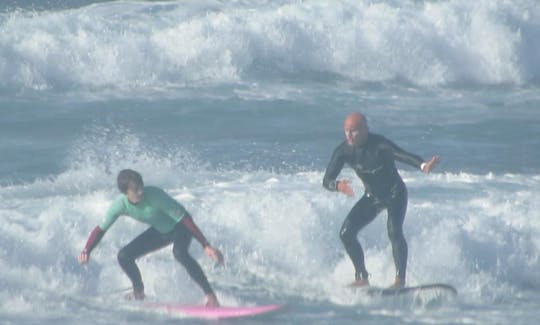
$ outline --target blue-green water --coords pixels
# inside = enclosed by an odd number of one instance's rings
[[[4,323],[168,323],[176,321],[167,316],[144,312],[125,302],[118,290],[130,285],[116,262],[116,251],[146,228],[125,217],[105,235],[87,267],[79,267],[75,257],[117,193],[114,176],[122,167],[140,170],[146,183],[163,187],[187,207],[212,243],[225,252],[226,266],[215,269],[196,243],[190,248],[212,282],[223,305],[287,303],[283,312],[244,321],[248,323],[387,324],[403,323],[500,324],[529,324],[538,318],[540,207],[540,139],[539,44],[540,11],[533,0],[509,4],[502,1],[377,1],[260,1],[129,1],[32,4],[31,0],[3,6],[0,15],[0,256],[0,320]],[[404,229],[409,246],[409,283],[443,282],[453,284],[459,292],[456,298],[421,296],[374,300],[343,287],[353,279],[353,269],[340,244],[338,233],[342,220],[356,201],[322,189],[322,176],[333,149],[343,140],[342,121],[351,110],[366,113],[371,130],[426,158],[437,153],[443,159],[436,172],[427,176],[407,166],[398,166],[409,190],[409,207]],[[204,297],[167,249],[139,260],[149,299],[199,304]],[[359,235],[374,285],[390,285],[394,271],[383,213]],[[349,169],[341,175],[351,179],[358,195],[363,187]]]

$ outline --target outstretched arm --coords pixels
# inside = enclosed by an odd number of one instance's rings
[[[206,254],[217,261],[218,263],[222,263],[223,257],[220,251],[210,245],[202,232],[194,222],[192,218],[183,206],[177,201],[169,195],[160,189],[160,195],[154,202],[164,213],[168,215],[177,222],[182,222],[190,232],[203,247]]]
[[[420,169],[424,172],[427,173],[431,172],[434,167],[438,164],[440,160],[440,156],[433,156],[429,161],[425,161],[419,156],[408,152],[404,150],[386,138],[387,143],[386,144],[391,151],[393,155],[395,160],[408,164],[412,166]]]
[[[201,231],[198,227],[194,222],[192,218],[188,213],[182,218],[182,222],[188,229],[197,240],[203,247],[206,254],[215,260],[219,263],[223,263],[223,257],[220,251],[209,244],[209,243]]]
[[[94,229],[91,233],[83,250],[80,254],[78,258],[80,264],[84,264],[88,263],[91,251],[95,248],[102,238],[107,230],[118,218],[123,212],[123,202],[120,196],[110,207],[101,223],[97,226]]]
[[[88,263],[90,256],[91,251],[95,248],[102,238],[105,233],[99,226],[96,226],[92,232],[91,233],[83,250],[80,254],[78,258],[78,260],[80,264],[84,264]]]

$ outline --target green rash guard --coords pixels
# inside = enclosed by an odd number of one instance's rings
[[[182,205],[161,189],[153,186],[145,186],[143,189],[143,198],[138,204],[132,204],[124,194],[120,195],[114,202],[107,212],[104,218],[99,225],[100,230],[106,231],[121,215],[127,215],[137,220],[150,225],[159,232],[164,234],[172,231],[177,223],[181,221],[186,214],[186,210]]]

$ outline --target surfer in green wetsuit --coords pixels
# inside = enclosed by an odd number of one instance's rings
[[[395,161],[399,161],[410,165],[428,173],[439,163],[439,156],[432,157],[429,161],[425,161],[420,157],[405,151],[383,136],[375,134],[369,132],[366,116],[359,113],[352,113],[345,118],[344,127],[346,141],[342,142],[334,151],[326,170],[323,181],[323,185],[327,190],[340,192],[348,196],[353,196],[354,192],[348,180],[336,180],[345,164],[351,167],[363,183],[365,192],[361,199],[355,204],[345,219],[340,232],[340,238],[355,268],[355,280],[352,285],[357,286],[369,285],[368,274],[364,261],[363,249],[357,239],[358,232],[373,220],[382,210],[386,209],[388,214],[387,229],[391,243],[396,272],[394,287],[403,287],[405,283],[408,248],[403,232],[403,223],[407,206],[407,189],[395,166]]]
[[[78,257],[79,263],[84,264],[88,263],[91,251],[95,248],[105,233],[120,215],[127,215],[137,220],[150,225],[149,228],[120,250],[118,254],[118,262],[133,284],[133,292],[126,298],[140,300],[144,299],[144,287],[140,272],[135,262],[137,258],[173,243],[173,255],[186,269],[191,278],[199,285],[206,295],[206,306],[219,306],[219,303],[205,275],[196,260],[189,254],[188,249],[192,238],[195,237],[203,247],[205,253],[219,263],[223,263],[223,257],[219,250],[211,246],[184,207],[161,189],[153,186],[144,186],[141,175],[135,171],[126,168],[118,173],[117,184],[122,195],[116,199],[107,212],[100,224],[92,231],[84,248]]]

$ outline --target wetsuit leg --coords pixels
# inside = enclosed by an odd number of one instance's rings
[[[403,224],[407,206],[407,191],[404,184],[400,184],[396,188],[392,196],[388,202],[387,210],[388,212],[388,218],[387,225],[388,235],[391,242],[394,261],[396,269],[396,276],[405,284],[408,249],[403,232]]]
[[[135,262],[136,259],[144,255],[170,244],[171,240],[161,234],[153,228],[150,228],[138,236],[127,245],[120,250],[117,257],[120,265],[131,281],[133,285],[133,289],[140,292],[144,291],[144,287],[139,269]]]
[[[363,250],[357,238],[357,235],[360,230],[372,221],[380,211],[380,210],[368,196],[364,195],[353,207],[345,219],[340,232],[340,238],[348,254],[352,261],[355,268],[355,279],[363,279],[368,277],[368,273],[365,266]]]
[[[174,240],[173,253],[175,257],[185,268],[190,276],[201,288],[205,294],[211,294],[213,291],[205,275],[197,261],[189,254],[188,249],[192,239],[192,235],[183,223],[179,222],[176,226],[174,232]]]

